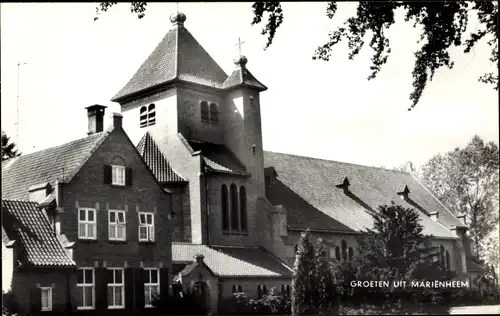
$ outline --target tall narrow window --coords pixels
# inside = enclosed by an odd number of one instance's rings
[[[140,126],[141,128],[153,125],[155,125],[156,121],[156,117],[155,104],[151,104],[148,106],[142,106],[140,109]]]
[[[219,120],[219,112],[217,104],[213,103],[211,103],[210,106],[210,122],[215,123],[217,123]]]
[[[347,244],[345,240],[343,240],[341,241],[342,251],[342,258],[343,260],[347,260],[348,256],[347,258]]]
[[[238,195],[237,188],[235,184],[231,184],[230,188],[231,200],[231,229],[234,230],[238,230],[239,223],[238,214]]]
[[[142,106],[140,109],[140,127],[142,128],[147,126],[147,121],[148,113],[147,108],[146,106]]]
[[[222,223],[223,231],[229,231],[229,216],[228,189],[227,187],[224,183],[221,187],[221,196],[222,216]]]
[[[108,272],[108,276],[107,280],[108,286],[108,308],[124,308],[124,268],[109,268],[107,272]]]
[[[204,121],[209,121],[210,115],[209,110],[209,106],[207,102],[206,101],[202,101],[200,104],[200,108],[201,120]]]
[[[351,261],[353,259],[354,253],[353,248],[351,247],[349,247],[348,250],[349,261]]]
[[[145,295],[145,306],[148,307],[153,307],[152,302],[153,298],[157,295],[158,295],[160,290],[159,283],[159,270],[155,268],[147,268],[149,269],[144,269],[145,277],[144,283]]]
[[[95,309],[95,291],[94,272],[94,268],[79,268],[77,272],[77,295],[78,309]]]
[[[248,228],[247,227],[247,206],[246,193],[246,189],[243,185],[240,188],[240,218],[241,230],[245,232],[247,232]]]
[[[154,125],[156,121],[156,117],[155,104],[150,104],[148,107],[148,126]]]
[[[335,257],[337,261],[340,261],[341,259],[340,253],[340,249],[337,245],[335,248]]]
[[[149,241],[153,242],[155,240],[154,237],[154,214],[152,213],[148,213],[143,212],[139,213],[139,241]]]
[[[126,228],[125,211],[121,211],[111,210],[109,212],[109,240],[119,240],[123,241],[126,240]]]
[[[443,245],[440,245],[440,264],[442,268],[445,268],[445,253],[444,249],[445,250]]]
[[[41,310],[44,311],[51,311],[52,309],[52,287],[41,287]]]
[[[450,263],[450,255],[448,251],[446,251],[446,270],[450,271],[451,270]]]
[[[78,222],[79,223],[78,228],[78,233],[79,239],[96,239],[96,226],[95,209],[79,209]]]

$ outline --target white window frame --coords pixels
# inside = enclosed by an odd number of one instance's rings
[[[84,283],[76,283],[77,289],[80,288],[91,287],[92,289],[92,305],[90,306],[78,306],[77,309],[80,310],[88,310],[95,309],[95,269],[93,268],[87,268],[83,267],[78,269],[77,273],[79,273],[79,271],[83,271],[83,279]],[[85,279],[85,271],[87,270],[91,270],[92,272],[92,283],[87,283]],[[83,289],[82,291],[82,301],[83,301],[85,305],[85,294]]]
[[[146,289],[148,289],[149,303],[147,298],[145,296],[145,307],[150,308],[154,307],[154,306],[150,304],[150,303],[152,299],[151,291],[150,289],[154,287],[158,288],[157,289],[157,293],[160,294],[160,278],[159,269],[157,268],[144,268],[144,273],[148,274],[150,282],[149,283],[145,281],[144,283],[145,293],[146,295]],[[157,276],[157,283],[153,283],[151,282],[152,278],[151,277],[153,272],[155,272]]]
[[[40,287],[41,293],[41,311],[52,311],[52,296],[53,292],[52,291],[52,287]],[[48,291],[47,301],[48,305],[48,307],[43,308],[43,295],[44,291]]]
[[[111,165],[112,171],[112,185],[121,186],[125,186],[126,184],[126,168],[125,166],[115,165]],[[122,177],[120,178],[117,173],[118,171],[121,173]]]
[[[113,283],[107,283],[107,286],[108,292],[110,287],[114,288],[121,287],[121,289],[120,293],[122,298],[121,303],[122,301],[122,305],[114,305],[115,303],[115,293],[116,293],[113,288],[113,302],[108,302],[108,309],[120,309],[125,308],[125,291],[124,272],[124,268],[106,268],[110,271],[113,271]],[[121,271],[121,283],[116,283],[115,280],[116,275],[115,274],[116,271]],[[108,295],[108,293],[105,294]]]
[[[139,232],[138,233],[138,238],[140,242],[154,242],[155,240],[155,232],[154,213],[152,212],[139,212],[138,217],[139,215],[139,223],[138,228]],[[144,228],[142,227],[146,227],[146,238],[141,238],[141,228]],[[141,219],[141,215],[145,216],[146,223],[142,223]],[[147,224],[148,215],[149,216],[151,216],[151,224]]]
[[[90,208],[80,208],[79,207],[77,217],[78,215],[78,238],[81,239],[97,240],[96,218],[97,214],[96,209]],[[80,218],[80,214],[81,210],[85,212],[85,220],[81,220]],[[93,221],[88,221],[89,215],[88,217],[89,212],[93,212]],[[89,237],[89,228],[90,226],[93,230],[93,237]],[[81,225],[84,225],[84,232],[82,232],[81,227]],[[84,233],[84,235],[81,234]]]
[[[109,210],[108,213],[108,236],[109,240],[126,241],[126,212],[123,210]],[[118,231],[120,227],[123,227],[123,237],[121,238],[118,237]],[[123,222],[119,222],[118,220],[119,218],[119,214],[123,214]],[[115,216],[115,220],[113,223],[111,220],[111,216],[113,212]],[[111,232],[114,231],[114,237],[112,237]]]

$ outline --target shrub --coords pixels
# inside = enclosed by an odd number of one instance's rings
[[[14,315],[20,316],[20,312],[21,310],[16,298],[14,294],[10,291],[6,292],[5,294],[2,289],[2,304],[3,302],[2,310],[2,314],[6,316],[16,316]]]
[[[197,295],[190,293],[180,293],[178,294],[169,296],[165,299],[161,299],[157,296],[153,298],[152,305],[156,307],[157,311],[164,315],[206,315],[208,311],[206,307]]]

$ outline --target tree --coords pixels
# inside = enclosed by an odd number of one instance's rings
[[[431,158],[427,163],[423,165],[420,172],[423,179],[445,204],[456,214],[466,214],[474,252],[480,259],[484,259],[485,253],[484,241],[492,232],[498,222],[499,154],[498,146],[492,142],[486,143],[477,135],[463,148],[457,148],[444,154],[438,154]]]
[[[317,283],[316,287],[317,291],[315,301],[318,308],[318,314],[323,315],[328,315],[335,302],[335,287],[332,273],[325,244],[323,238],[318,238],[315,250],[315,280]]]
[[[1,137],[2,149],[2,161],[15,157],[20,156],[20,154],[17,149],[15,149],[16,145],[14,142],[10,142],[10,136],[9,138],[3,130],[2,133]]]
[[[412,22],[414,26],[423,29],[418,43],[422,46],[415,54],[415,62],[412,74],[413,80],[413,90],[409,97],[411,102],[409,110],[415,107],[419,101],[427,84],[432,80],[437,69],[444,67],[453,68],[454,64],[450,57],[449,50],[452,46],[463,48],[465,53],[470,53],[480,40],[486,39],[491,49],[490,61],[496,65],[498,61],[498,2],[489,0],[465,1],[435,0],[437,1],[360,1],[355,15],[347,19],[342,26],[330,32],[325,44],[319,46],[313,55],[313,59],[329,61],[333,48],[340,42],[347,42],[349,49],[349,59],[353,59],[361,50],[365,43],[364,39],[367,33],[371,33],[371,39],[369,45],[374,52],[372,58],[371,73],[367,80],[374,79],[387,61],[391,52],[390,41],[386,34],[387,30],[395,23],[395,14],[397,10],[404,11],[406,23]],[[251,25],[259,25],[267,15],[267,21],[262,30],[262,35],[267,36],[266,49],[272,44],[278,29],[284,21],[284,14],[280,1],[259,1],[252,5],[254,16]],[[481,82],[492,84],[497,91],[499,86],[497,69],[478,78]],[[144,17],[146,9],[146,2],[131,2],[131,11],[137,14],[138,18]],[[477,15],[478,24],[474,32],[470,34],[466,40],[463,39],[471,14]],[[326,3],[326,18],[334,19],[337,9],[337,0]],[[101,12],[105,12],[117,2],[101,2],[96,8],[96,20]]]
[[[314,304],[315,290],[314,268],[315,260],[314,247],[310,240],[310,234],[309,230],[302,233],[295,258],[292,280],[292,287],[291,308],[293,316],[304,315],[314,313]]]

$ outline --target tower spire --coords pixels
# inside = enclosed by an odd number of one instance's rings
[[[244,41],[242,42],[240,37],[238,37],[238,43],[234,45],[237,46],[238,46],[238,57],[242,57],[241,48],[242,44],[246,43]]]

